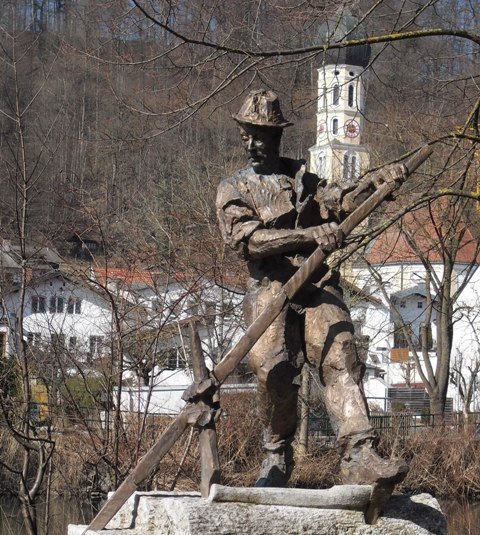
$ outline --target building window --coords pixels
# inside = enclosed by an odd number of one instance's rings
[[[332,133],[335,135],[339,134],[338,133],[338,118],[334,118],[332,121]]]
[[[326,166],[326,157],[324,153],[320,153],[317,158],[317,173],[320,178],[325,178]]]
[[[351,156],[350,165],[350,178],[353,182],[357,177],[356,166],[356,156],[354,155]]]
[[[32,313],[44,313],[46,309],[46,301],[44,296],[32,296],[31,303],[31,309]]]
[[[350,180],[355,181],[358,177],[359,173],[359,169],[357,169],[357,156],[355,153],[351,154],[352,153],[345,152],[343,156],[343,180]]]
[[[70,337],[69,338],[69,342],[68,347],[69,351],[74,352],[77,346],[77,337],[73,336],[72,336]]]
[[[49,312],[53,314],[54,313],[63,313],[64,309],[64,298],[59,296],[51,296],[50,301]]]
[[[406,308],[406,303],[403,299],[400,303],[400,308]]]
[[[422,301],[418,301],[417,303],[417,307],[418,309],[422,309],[423,307],[423,303]]]
[[[352,84],[351,83],[348,87],[348,105],[349,107],[353,107],[354,105],[354,85]]]
[[[65,349],[65,335],[62,333],[56,333],[51,335],[51,342],[52,348],[55,352],[64,351]]]
[[[166,353],[165,358],[165,368],[172,370],[177,369],[178,359],[177,350],[175,349],[171,349]]]
[[[82,248],[86,249],[91,252],[95,252],[99,250],[100,247],[98,243],[96,242],[90,241],[86,241],[82,243]]]
[[[173,348],[168,350],[164,354],[164,365],[166,369],[173,370],[182,368],[186,368],[186,364],[184,359],[181,354],[178,348]]]
[[[355,153],[351,154],[346,152],[343,157],[343,179],[348,180],[355,181],[358,177],[359,173],[357,167],[357,158]]]
[[[101,356],[102,352],[103,344],[103,337],[101,336],[90,336],[89,339],[89,351],[88,356],[90,361]]]
[[[29,332],[27,335],[27,345],[30,347],[34,347],[40,345],[41,341],[41,334],[37,332]]]
[[[80,298],[74,297],[70,297],[68,298],[67,309],[67,313],[70,314],[80,314],[81,312],[81,305],[82,301]]]
[[[332,95],[332,103],[333,105],[337,105],[339,104],[340,94],[340,87],[337,83],[335,86],[334,84]]]

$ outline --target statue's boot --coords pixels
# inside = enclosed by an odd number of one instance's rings
[[[255,484],[255,487],[285,487],[287,484],[294,467],[293,454],[293,450],[290,444],[287,444],[278,451],[273,452],[269,450],[261,466],[259,478]]]
[[[367,442],[348,451],[341,462],[341,474],[343,482],[355,484],[398,483],[402,481],[406,476],[408,472],[408,465],[402,458],[383,459],[374,449],[371,443]]]
[[[365,514],[365,519],[367,523],[374,524],[380,515],[383,506],[388,500],[393,492],[395,485],[401,482],[407,475],[409,468],[407,463],[401,458],[384,459],[378,455],[369,441],[348,451],[341,462],[341,474],[343,483],[356,484],[368,484],[373,486],[370,504]]]

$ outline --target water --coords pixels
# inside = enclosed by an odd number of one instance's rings
[[[94,515],[94,507],[90,504],[71,499],[65,500],[57,499],[52,502],[48,535],[66,535],[67,524],[88,524]],[[443,501],[442,507],[447,516],[449,532],[452,535],[480,535],[480,502],[473,503],[452,501],[448,502]],[[26,535],[17,500],[10,498],[0,497],[0,535]],[[41,508],[42,514],[45,508]]]
[[[58,498],[52,501],[50,509],[48,535],[65,535],[67,531],[67,524],[88,524],[94,516],[95,509],[93,505],[87,502],[80,502],[72,498],[66,499]],[[10,497],[0,497],[0,535],[26,535],[26,531],[24,525],[18,501]],[[43,521],[45,509],[44,504],[40,504],[38,518],[42,520],[41,525],[41,534],[45,534],[45,529]]]

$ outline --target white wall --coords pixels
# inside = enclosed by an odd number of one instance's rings
[[[452,365],[456,355],[462,354],[464,358],[463,366],[466,374],[468,374],[467,366],[479,358],[478,333],[480,333],[480,270],[477,269],[456,303],[456,307],[452,353]],[[369,334],[371,338],[370,351],[382,362],[382,366],[387,372],[385,377],[387,385],[405,382],[404,364],[390,363],[383,357],[388,356],[393,345],[393,314],[382,317],[379,309],[372,314],[367,314],[365,318],[364,334]],[[376,267],[381,276],[388,295],[419,285],[424,281],[425,270],[422,264],[388,264]],[[405,297],[405,307],[401,308],[396,304],[406,323],[412,323],[413,330],[416,334],[425,316],[425,306],[420,310],[416,304],[420,301],[425,302],[425,298],[415,295]],[[367,269],[358,266],[353,268],[356,284],[364,288],[377,298],[382,300],[388,309],[388,304],[377,284],[372,278]],[[461,409],[461,402],[457,389],[451,384],[448,391],[448,396],[453,398],[455,409]],[[453,286],[455,291],[458,283],[462,282],[466,265],[459,264],[455,266],[457,277]],[[440,263],[435,266],[436,275],[441,278],[444,266]],[[417,370],[411,376],[413,382],[422,382]],[[435,354],[433,350],[430,354],[434,370],[436,363]],[[433,324],[432,333],[435,342],[436,330]],[[432,320],[437,316],[433,310]]]
[[[112,317],[110,309],[105,300],[88,288],[57,277],[37,284],[33,287],[28,287],[26,291],[23,325],[26,337],[30,332],[40,335],[42,342],[50,343],[52,335],[61,334],[65,335],[65,342],[67,346],[71,337],[77,337],[77,348],[87,351],[89,350],[89,337],[94,336],[108,337],[111,331]],[[19,292],[13,292],[6,297],[6,305],[12,322],[19,313]],[[50,308],[50,301],[52,297],[63,297],[63,312],[51,313]],[[45,297],[45,312],[32,311],[32,298]],[[68,313],[67,308],[69,298],[80,300],[80,313]]]
[[[191,381],[185,382],[179,380],[168,384],[158,385],[154,387],[131,387],[122,389],[121,400],[121,409],[125,412],[147,412],[150,414],[158,414],[174,416],[178,414],[185,405],[181,397],[186,388],[190,385]],[[221,387],[222,394],[254,391],[256,388],[256,384],[252,383],[246,384],[226,384]]]

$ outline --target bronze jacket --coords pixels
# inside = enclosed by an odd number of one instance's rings
[[[304,171],[304,161],[281,158],[285,174],[260,175],[248,166],[221,182],[218,188],[216,206],[222,238],[242,257],[248,261],[251,276],[257,280],[266,277],[284,282],[291,276],[306,256],[312,252],[316,245],[309,246],[290,253],[254,260],[248,256],[248,240],[255,231],[261,229],[285,229],[306,228],[332,221],[340,222],[345,216],[342,210],[341,201],[344,194],[349,188],[327,183],[314,174]]]

